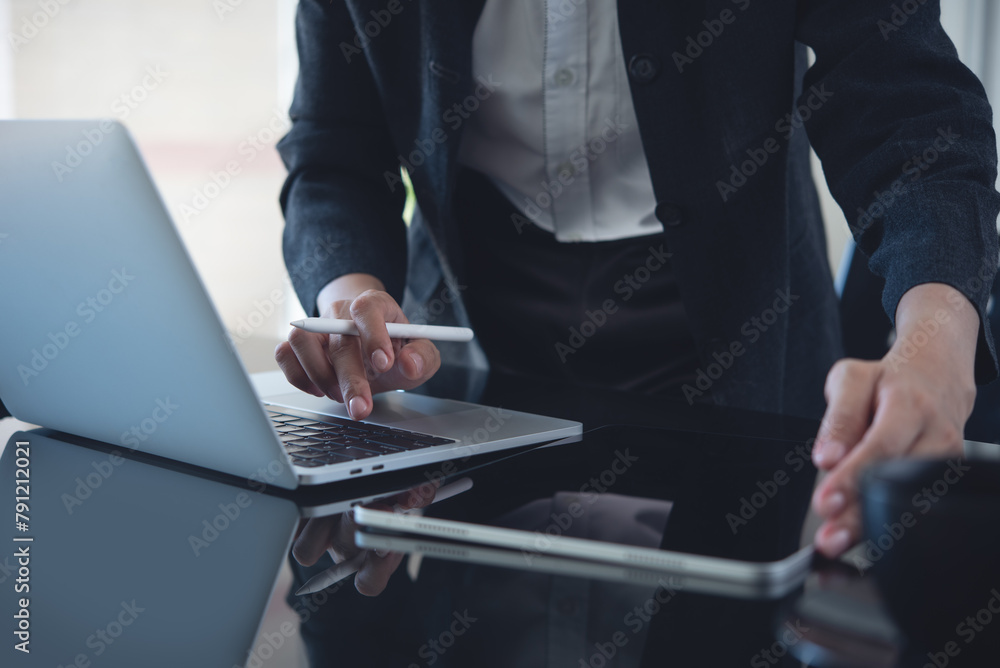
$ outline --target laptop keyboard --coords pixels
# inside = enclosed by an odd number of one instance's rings
[[[365,459],[441,445],[456,444],[455,440],[373,424],[335,417],[326,416],[321,420],[305,418],[268,408],[267,412],[279,434],[282,443],[296,466],[311,468]]]

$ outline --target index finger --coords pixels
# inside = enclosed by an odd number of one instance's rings
[[[824,390],[828,403],[813,450],[813,461],[820,469],[829,469],[837,465],[852,448],[862,439],[872,420],[875,385],[878,369],[875,364],[846,359],[837,362],[829,372]]]
[[[884,392],[871,425],[857,445],[830,473],[817,488],[814,495],[820,514],[828,518],[838,515],[846,509],[855,506],[858,483],[863,469],[873,463],[900,455],[912,447],[923,430],[924,423],[919,412],[914,411],[913,407],[897,394]],[[828,500],[836,498],[836,502],[831,504]]]
[[[350,307],[350,313],[359,331],[364,359],[368,361],[376,372],[382,373],[391,369],[395,360],[394,346],[386,327],[386,322],[407,322],[400,307],[388,293],[374,290],[368,290],[355,298]]]

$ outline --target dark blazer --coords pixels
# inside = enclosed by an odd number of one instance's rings
[[[917,283],[944,282],[962,291],[983,315],[997,264],[996,148],[991,110],[980,82],[962,65],[940,25],[938,1],[906,3],[910,15],[888,0],[678,0],[657,3],[620,0],[618,10],[622,43],[641,135],[677,281],[715,402],[813,416],[822,410],[823,376],[840,353],[840,335],[821,219],[808,159],[809,140],[822,160],[826,178],[873,270],[886,281],[882,304],[891,318],[902,295]],[[301,70],[290,115],[294,126],[278,147],[290,173],[280,196],[286,219],[283,250],[299,299],[311,313],[320,287],[345,272],[376,274],[399,301],[407,281],[407,231],[400,217],[405,195],[397,177],[399,164],[407,163],[428,238],[417,246],[440,251],[444,274],[461,283],[464,270],[453,211],[461,118],[449,109],[477,90],[471,74],[471,38],[484,0],[302,0],[296,20]],[[997,371],[992,339],[983,317],[976,369],[978,381],[992,380]],[[427,297],[439,276],[410,270],[411,292]],[[743,351],[726,370],[711,365],[737,343]],[[815,64],[807,70],[805,44],[816,53]],[[574,3],[549,2],[550,21],[560,8]],[[775,308],[782,300],[792,303],[784,313]],[[333,243],[335,253],[316,251]]]

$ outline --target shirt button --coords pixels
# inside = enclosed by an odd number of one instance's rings
[[[628,67],[629,74],[633,81],[640,84],[647,84],[654,80],[659,71],[659,66],[655,58],[648,54],[636,54],[630,59]]]
[[[567,68],[564,68],[557,71],[554,75],[553,79],[556,86],[563,87],[571,85],[575,81],[575,76],[572,70]]]
[[[556,167],[556,177],[564,176],[569,177],[576,175],[576,170],[571,161],[567,161],[560,164]]]
[[[670,227],[680,226],[682,222],[680,209],[676,205],[665,202],[660,202],[655,208],[654,212],[657,219],[664,225]]]

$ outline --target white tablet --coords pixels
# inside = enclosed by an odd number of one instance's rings
[[[417,551],[440,555],[455,554],[462,549],[467,556],[475,544],[504,548],[509,551],[510,557],[503,556],[504,566],[530,569],[540,563],[549,564],[549,557],[562,557],[590,563],[643,569],[663,575],[682,576],[750,586],[763,591],[797,585],[804,580],[813,556],[813,546],[805,547],[776,562],[752,562],[563,536],[549,536],[546,542],[540,546],[537,532],[482,525],[442,519],[430,518],[357,507],[354,511],[355,522],[364,527],[386,530],[393,533],[357,532],[356,543],[364,548],[370,546],[401,551]],[[422,537],[446,540],[449,544],[418,542]]]
[[[759,577],[743,582],[727,578],[699,577],[689,573],[680,574],[674,569],[660,569],[639,567],[541,554],[526,560],[523,554],[514,550],[422,537],[382,533],[375,529],[367,527],[355,533],[355,544],[366,549],[378,549],[474,564],[631,584],[660,586],[669,591],[686,591],[730,597],[752,599],[768,599],[779,598],[797,588],[808,574],[808,570],[788,569],[783,577]],[[803,552],[812,550],[806,547]]]

